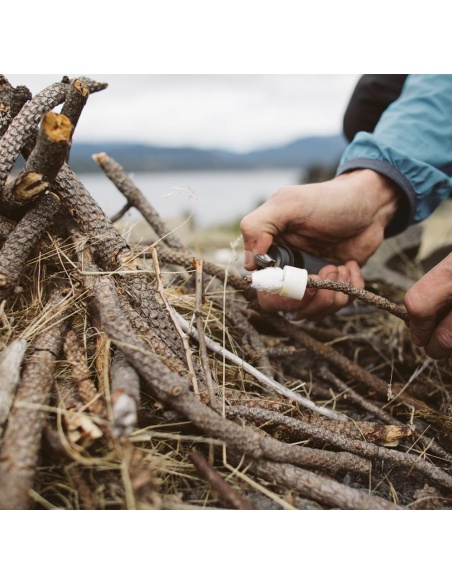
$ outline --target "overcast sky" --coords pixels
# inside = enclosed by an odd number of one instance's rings
[[[79,121],[74,140],[85,141],[121,140],[168,146],[218,147],[241,151],[285,143],[300,137],[340,133],[342,129],[342,116],[359,75],[347,74],[255,74],[217,74],[129,74],[92,74],[84,72],[80,74],[109,84],[107,89],[90,97]],[[74,77],[78,75],[69,73],[34,75],[4,73],[12,85],[27,85],[33,94],[60,80],[64,74]]]

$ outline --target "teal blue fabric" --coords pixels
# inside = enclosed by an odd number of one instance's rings
[[[443,200],[452,195],[452,75],[431,75],[409,75],[402,90],[400,97],[385,110],[373,132],[359,132],[345,150],[337,171],[337,175],[353,170],[367,168],[380,172],[395,182],[401,189],[403,201],[395,219],[388,227],[385,234],[388,237],[399,233],[411,224],[421,221],[429,216]]]

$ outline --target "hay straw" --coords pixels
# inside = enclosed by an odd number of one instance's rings
[[[235,491],[255,509],[342,509],[451,508],[449,467],[452,459],[451,374],[448,363],[428,361],[422,351],[411,344],[397,287],[376,285],[379,311],[371,311],[353,302],[351,308],[314,325],[289,323],[279,316],[262,313],[243,278],[201,256],[182,246],[172,232],[158,234],[159,239],[131,247],[124,234],[114,227],[66,162],[53,185],[61,200],[59,224],[51,225],[27,260],[13,294],[0,304],[0,348],[7,351],[17,343],[28,343],[21,366],[16,367],[20,385],[32,359],[34,343],[54,327],[70,325],[78,340],[78,355],[83,355],[84,374],[73,380],[69,360],[63,353],[48,355],[54,367],[40,404],[34,401],[34,390],[16,397],[5,421],[5,436],[10,434],[18,411],[22,415],[18,438],[35,434],[36,446],[25,495],[7,504],[37,509],[223,509],[241,505],[229,496]],[[118,347],[140,376],[140,396],[133,388],[136,418],[134,426],[118,437],[114,431],[112,361]],[[99,316],[106,297],[92,301],[101,281],[108,277],[118,298],[118,318],[126,328],[108,328]],[[361,428],[379,426],[378,420],[402,429],[398,445],[373,444]],[[25,118],[19,114],[13,127],[26,137],[26,144],[13,143],[14,157],[22,149],[25,155],[31,154],[36,127],[19,128]],[[17,457],[22,450],[6,437],[0,444],[0,458]],[[183,387],[182,396],[168,398],[158,386],[164,387],[168,368],[173,388]],[[189,455],[195,447],[207,463],[205,475],[200,475]],[[106,415],[95,414],[96,395],[105,400]],[[65,291],[60,303],[48,303],[56,287]],[[83,401],[76,384],[89,381],[89,392]],[[11,133],[0,139],[0,152],[6,149],[13,137]],[[58,84],[56,99],[61,100],[69,92]],[[18,218],[6,217],[9,236]],[[30,424],[35,417],[43,427],[33,431]],[[2,163],[2,173],[12,160],[10,153]],[[226,488],[219,497],[215,490],[215,483]],[[349,289],[361,300],[370,295]],[[171,316],[182,330],[183,343]],[[179,249],[168,249],[170,243],[180,245]],[[190,390],[187,378],[199,391]]]

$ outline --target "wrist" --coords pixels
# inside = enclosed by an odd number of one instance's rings
[[[389,223],[393,220],[399,208],[402,196],[402,192],[399,186],[392,180],[383,174],[371,169],[357,169],[338,176],[335,180],[345,180],[350,182],[353,190],[359,194],[366,208],[367,213],[385,229]]]

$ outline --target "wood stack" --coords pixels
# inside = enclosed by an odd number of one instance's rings
[[[158,241],[132,248],[68,165],[75,126],[92,93],[106,89],[106,85],[86,78],[61,80],[32,97],[26,87],[12,87],[4,76],[0,76],[0,318],[0,508],[5,509],[198,509],[202,508],[265,509],[442,509],[452,505],[450,372],[445,364],[433,363],[410,345],[402,311],[381,297],[378,311],[331,317],[315,327],[261,312],[245,279],[194,255],[168,228],[120,165],[103,152],[92,157],[128,200],[116,220],[131,206],[138,209],[157,234]],[[23,166],[13,179],[12,170],[23,157]],[[62,103],[61,114],[52,111]]]

